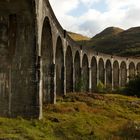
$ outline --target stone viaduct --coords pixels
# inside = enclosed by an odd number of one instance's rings
[[[5,116],[14,117],[18,116],[29,117],[42,117],[42,108],[44,104],[56,103],[56,96],[62,96],[68,93],[81,91],[80,86],[82,79],[83,86],[82,91],[87,92],[94,92],[97,84],[100,80],[107,87],[113,89],[124,86],[132,77],[140,72],[140,60],[114,56],[98,53],[93,51],[93,48],[81,46],[77,45],[69,36],[65,30],[61,26],[55,16],[48,0],[1,0],[0,3],[0,116]]]

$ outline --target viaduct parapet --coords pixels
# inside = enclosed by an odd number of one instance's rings
[[[70,38],[66,31],[62,28],[55,16],[48,0],[1,0],[0,3],[0,70],[0,116],[4,116],[15,117],[19,116],[28,117],[37,117],[42,118],[42,108],[44,104],[56,103],[56,96],[63,96],[68,93],[73,92],[89,92],[87,91],[93,92],[96,90],[97,84],[100,80],[107,88],[114,89],[125,86],[128,81],[140,72],[140,60],[103,54],[95,52],[91,47],[80,46]],[[83,86],[81,90],[80,85],[82,80]]]

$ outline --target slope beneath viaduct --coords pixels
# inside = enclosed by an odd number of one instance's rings
[[[61,26],[55,16],[48,0],[1,0],[0,3],[0,75],[0,116],[7,116],[14,117],[18,116],[29,117],[37,117],[42,118],[42,108],[44,104],[56,103],[56,96],[62,96],[70,92],[78,92],[82,90],[80,88],[81,80],[83,85],[82,91],[89,92],[87,91],[94,92],[97,84],[100,80],[107,87],[113,89],[124,86],[128,81],[140,72],[140,60],[114,56],[94,52],[92,48],[77,45],[68,35],[66,31]]]

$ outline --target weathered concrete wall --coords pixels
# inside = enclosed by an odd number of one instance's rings
[[[8,55],[7,54],[9,53],[8,48],[8,39],[9,41],[8,35],[9,37],[8,33],[9,17],[10,16],[3,16],[5,15],[1,16],[0,23],[0,64],[1,62],[0,71],[0,114],[2,114],[7,115],[9,112],[9,91],[10,89],[8,88],[10,83],[11,83],[9,79],[9,74],[10,72],[8,64],[8,57],[7,59]]]
[[[29,116],[38,116],[37,97],[36,90],[37,92],[36,79],[36,58],[35,53],[36,49],[35,42],[35,25],[34,16],[35,18],[34,6],[31,1],[20,0],[20,2],[15,0],[16,1],[10,0],[12,1],[0,1],[0,25],[1,23],[0,30],[0,46],[1,52],[0,50],[1,64],[1,71],[0,75],[1,87],[0,93],[3,97],[0,98],[0,115],[9,116],[9,115],[13,117],[20,115],[28,117]]]

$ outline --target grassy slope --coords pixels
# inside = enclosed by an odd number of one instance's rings
[[[0,118],[0,140],[75,140],[79,140],[108,139],[128,139],[140,138],[140,99],[134,98],[118,95],[108,95],[110,94],[105,95],[89,94],[88,96],[84,94],[72,94],[65,97],[64,99],[60,98],[58,100],[58,104],[49,106],[44,108],[44,118],[40,121],[36,120],[32,120],[28,121],[21,118],[14,119],[10,119]]]
[[[86,36],[83,36],[83,35],[71,32],[68,32],[68,33],[73,40],[78,41],[83,41],[91,39],[90,38]]]

